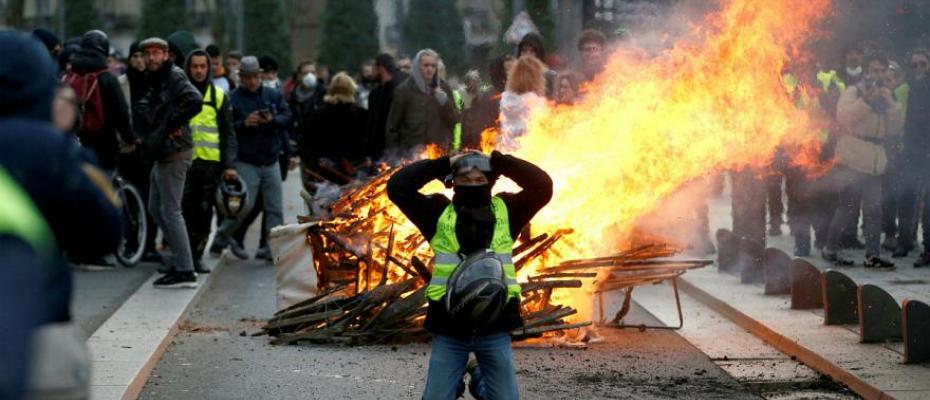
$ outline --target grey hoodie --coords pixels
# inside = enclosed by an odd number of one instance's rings
[[[440,80],[438,74],[438,69],[431,82],[426,82],[426,78],[423,76],[419,66],[420,66],[421,59],[429,50],[424,49],[419,51],[416,55],[413,61],[413,68],[411,68],[411,75],[419,90],[427,94],[433,94],[440,106],[444,106],[448,100],[448,97],[445,92],[441,90],[437,91],[433,89],[440,86]],[[438,55],[436,62],[440,61]]]

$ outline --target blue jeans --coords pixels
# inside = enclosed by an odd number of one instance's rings
[[[507,400],[519,398],[518,389],[511,345],[511,337],[508,332],[488,335],[462,338],[442,335],[435,335],[433,339],[428,371],[426,386],[423,396],[424,400],[455,400],[463,391],[462,380],[470,353],[475,353],[479,366],[473,371],[470,384],[472,394],[481,400]]]
[[[246,184],[248,192],[246,202],[246,208],[234,219],[225,219],[220,226],[214,239],[214,243],[224,247],[228,245],[232,235],[244,222],[255,204],[259,193],[263,196],[264,210],[268,231],[277,226],[283,225],[282,183],[279,165],[277,163],[266,166],[258,166],[237,161],[235,168]]]

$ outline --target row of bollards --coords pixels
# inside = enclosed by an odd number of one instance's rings
[[[930,362],[930,306],[925,302],[904,299],[900,305],[887,291],[873,284],[858,285],[847,275],[837,270],[829,269],[823,272],[802,258],[792,258],[782,250],[775,248],[767,248],[756,242],[740,237],[725,228],[716,232],[718,247],[718,267],[720,271],[739,275],[742,283],[762,284],[766,295],[790,295],[791,309],[797,310],[824,309],[824,325],[858,325],[861,343],[873,343],[891,341],[904,341],[904,363],[910,364]]]

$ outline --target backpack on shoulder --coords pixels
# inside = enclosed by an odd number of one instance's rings
[[[63,82],[68,84],[74,90],[77,101],[78,108],[78,112],[81,118],[80,132],[85,133],[98,133],[103,129],[106,118],[101,91],[99,87],[99,75],[109,72],[106,69],[96,72],[80,73],[70,72],[62,78]]]

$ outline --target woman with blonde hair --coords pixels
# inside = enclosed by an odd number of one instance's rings
[[[309,128],[301,139],[301,154],[310,169],[327,177],[334,171],[350,176],[355,174],[355,167],[365,159],[363,149],[366,131],[367,112],[356,104],[357,83],[346,73],[340,72],[333,76],[321,105],[314,112],[310,120]],[[336,175],[335,179],[342,178]]]
[[[531,56],[522,56],[517,60],[509,71],[505,90],[501,97],[500,108],[501,135],[498,147],[504,150],[513,150],[517,148],[516,139],[526,133],[528,121],[534,114],[544,111],[546,107],[546,83],[545,74],[547,70],[546,66],[536,58]]]

